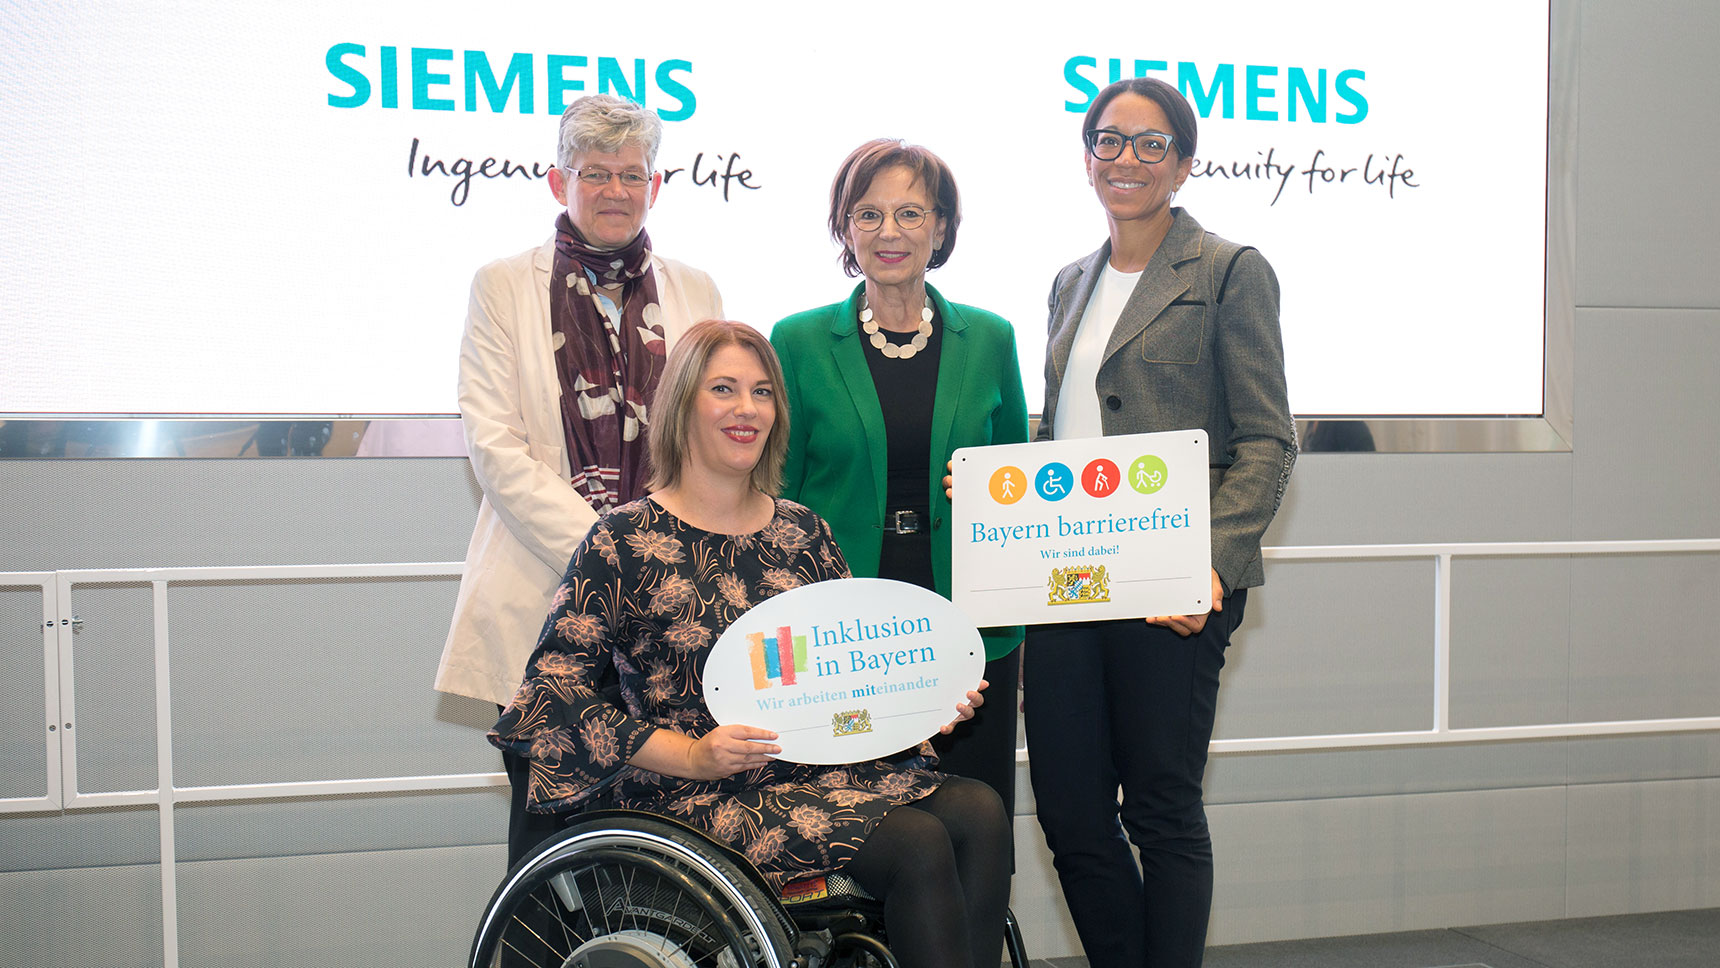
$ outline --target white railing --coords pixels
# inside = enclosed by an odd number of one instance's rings
[[[73,651],[76,616],[64,614],[51,624],[58,637],[62,758],[60,806],[75,809],[143,805],[486,788],[507,784],[505,773],[462,774],[178,787],[173,785],[170,635],[167,589],[171,583],[222,581],[299,581],[317,579],[459,577],[464,569],[461,562],[387,564],[203,567],[140,569],[72,570],[53,573],[59,601],[69,602],[75,585],[147,582],[152,585],[157,726],[158,788],[147,790],[84,793],[77,790],[75,744],[71,731],[75,718],[75,675]],[[7,575],[0,572],[0,588],[10,583]]]
[[[502,772],[180,787],[174,781],[168,586],[174,582],[247,581],[299,581],[310,579],[457,577],[464,566],[458,562],[386,564],[78,570],[0,573],[0,588],[40,587],[43,601],[44,703],[46,737],[46,787],[41,795],[0,799],[0,814],[153,805],[159,809],[164,966],[178,968],[177,913],[173,807],[186,803],[487,789],[507,784]],[[1451,570],[1455,558],[1720,553],[1720,539],[1315,546],[1267,548],[1264,557],[1274,561],[1362,560],[1367,559],[1430,560],[1434,563],[1433,614],[1433,690],[1429,729],[1214,740],[1210,748],[1214,755],[1489,742],[1516,740],[1720,730],[1720,716],[1466,728],[1450,726]],[[77,620],[69,605],[75,585],[148,583],[152,588],[156,718],[157,787],[145,790],[83,793],[77,789],[74,642]],[[1016,757],[1025,762],[1029,751],[1022,747]]]
[[[1720,716],[1545,724],[1495,727],[1454,728],[1450,725],[1451,573],[1454,558],[1607,556],[1720,552],[1720,539],[1667,539],[1661,540],[1518,542],[1281,547],[1264,549],[1264,558],[1273,561],[1357,560],[1370,559],[1432,559],[1435,567],[1433,598],[1433,697],[1430,726],[1425,730],[1214,740],[1210,749],[1213,754],[1431,745],[1559,738],[1720,730]]]
[[[62,763],[68,750],[62,740],[65,720],[60,718],[62,672],[57,585],[55,572],[0,572],[0,588],[39,588],[42,600],[44,716],[41,725],[45,739],[45,788],[40,795],[0,798],[0,814],[11,812],[35,812],[61,809],[63,784]],[[7,673],[4,677],[10,688],[28,688],[29,683]],[[71,617],[65,619],[69,635]]]

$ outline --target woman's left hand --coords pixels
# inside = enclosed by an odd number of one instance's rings
[[[976,708],[983,705],[985,701],[981,691],[989,687],[988,681],[982,679],[976,689],[967,693],[967,702],[956,704],[957,718],[939,728],[940,734],[947,735],[951,734],[959,723],[973,718]]]
[[[1161,616],[1145,618],[1146,623],[1166,627],[1184,638],[1197,634],[1203,630],[1208,618],[1212,613],[1222,611],[1224,590],[1222,582],[1215,570],[1211,570],[1212,590],[1211,597],[1212,607],[1209,612],[1197,615]]]

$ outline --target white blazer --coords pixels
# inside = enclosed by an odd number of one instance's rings
[[[598,515],[573,488],[559,401],[561,390],[554,364],[548,292],[553,261],[553,239],[539,247],[483,266],[473,281],[460,358],[458,397],[468,454],[483,495],[448,636],[435,681],[436,690],[506,704],[517,690],[549,608],[549,601],[573,553]],[[722,316],[720,295],[707,273],[652,254],[667,344],[670,348],[693,322]]]

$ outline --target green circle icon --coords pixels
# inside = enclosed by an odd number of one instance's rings
[[[1144,494],[1153,494],[1163,488],[1168,479],[1168,469],[1163,460],[1153,455],[1142,455],[1134,460],[1130,465],[1127,478],[1131,487],[1138,492]]]

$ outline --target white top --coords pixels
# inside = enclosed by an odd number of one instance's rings
[[[1100,437],[1103,433],[1098,397],[1094,387],[1112,332],[1142,272],[1125,273],[1114,268],[1107,259],[1102,275],[1084,310],[1066,362],[1054,422],[1054,432],[1057,439]]]

